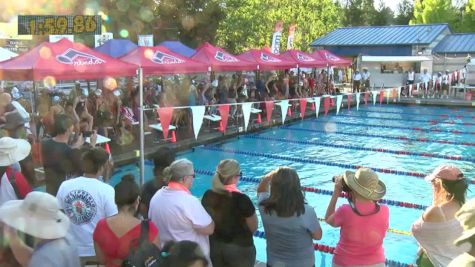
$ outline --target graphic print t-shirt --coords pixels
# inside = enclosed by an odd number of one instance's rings
[[[95,252],[93,242],[93,232],[99,220],[117,214],[117,207],[114,201],[115,194],[114,190],[111,186],[96,179],[83,177],[78,177],[73,179],[63,182],[60,187],[57,194],[57,198],[61,207],[64,211],[71,221],[70,233],[75,241],[78,248],[79,256],[94,256]]]

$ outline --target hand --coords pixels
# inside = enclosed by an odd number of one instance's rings
[[[343,184],[342,186],[343,180],[343,176],[336,176],[335,179],[334,187],[334,191],[333,194],[340,195],[342,193],[343,189]]]
[[[97,140],[97,132],[98,131],[94,130],[90,137],[90,143],[92,147],[95,147]]]

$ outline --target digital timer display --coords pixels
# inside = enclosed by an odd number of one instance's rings
[[[21,14],[18,18],[18,35],[54,35],[87,34],[101,34],[102,21],[100,16],[79,15],[71,16],[47,16],[29,15],[23,16]]]

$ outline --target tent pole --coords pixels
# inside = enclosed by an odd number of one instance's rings
[[[144,159],[144,152],[145,154],[144,147],[144,119],[143,104],[144,100],[143,91],[143,72],[142,68],[138,68],[137,72],[139,80],[139,109],[140,131],[140,135],[139,133],[140,139],[140,185],[142,186],[144,183],[144,166],[145,168]]]

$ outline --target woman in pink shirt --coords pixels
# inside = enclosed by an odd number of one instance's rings
[[[376,202],[386,194],[386,188],[383,182],[379,180],[378,175],[372,170],[368,168],[360,168],[356,172],[346,171],[344,175],[335,177],[335,188],[325,216],[325,221],[330,225],[334,227],[340,227],[340,239],[336,247],[333,262],[333,267],[347,266],[370,267],[385,267],[385,258],[383,246],[383,240],[389,225],[389,208],[385,205],[380,205]],[[336,202],[342,192],[346,192],[349,204],[344,204],[335,211]]]

